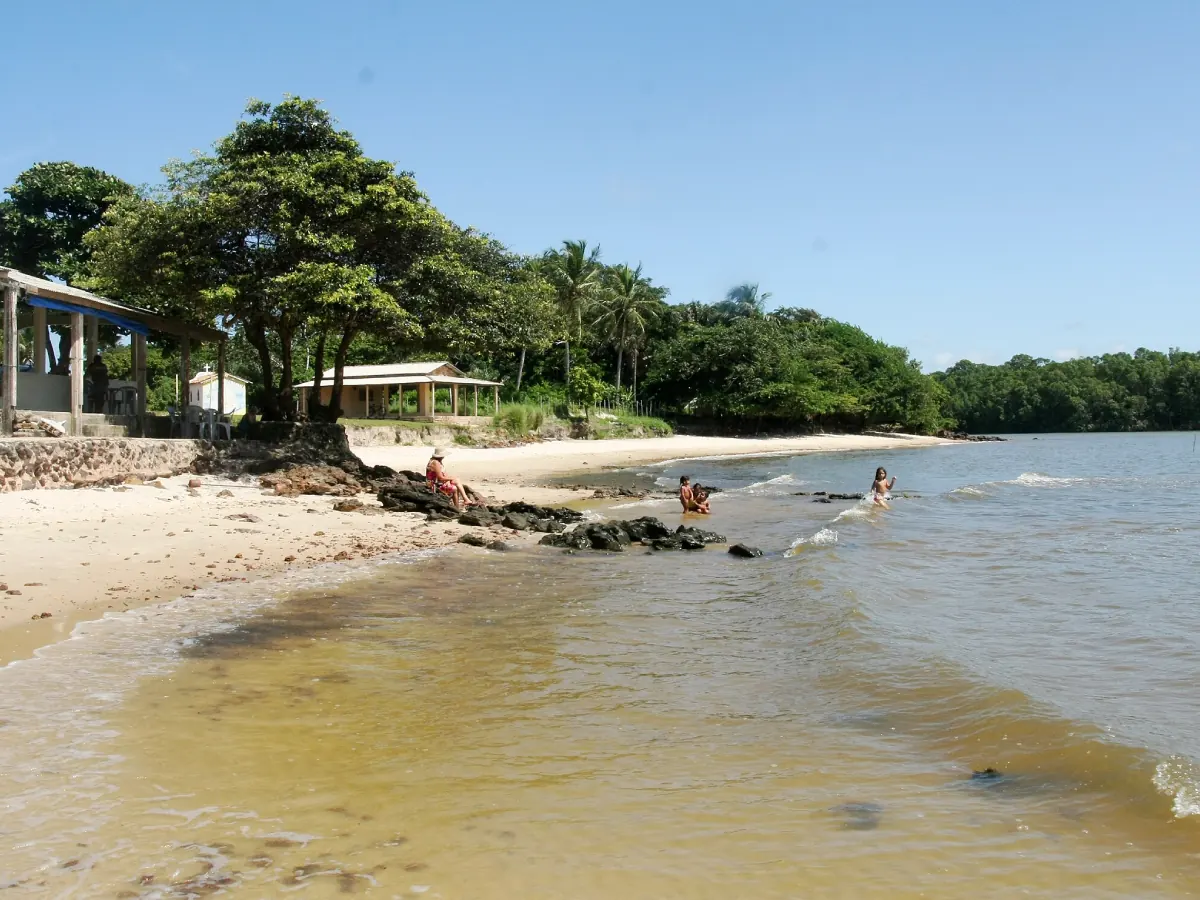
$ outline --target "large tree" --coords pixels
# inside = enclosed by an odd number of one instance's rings
[[[327,338],[334,342],[335,373],[334,416],[347,346],[367,327],[411,332],[416,326],[404,304],[414,270],[442,246],[451,228],[419,191],[411,175],[396,172],[392,164],[367,158],[349,132],[338,130],[329,114],[315,101],[289,97],[277,105],[253,100],[232,133],[217,143],[214,153],[166,167],[167,187],[155,196],[130,200],[114,207],[105,226],[92,236],[96,282],[160,309],[241,329],[258,356],[264,414],[275,419],[292,414],[293,350],[299,335],[309,330],[318,334],[317,371],[321,371]]]
[[[100,225],[104,213],[120,199],[133,196],[134,188],[120,179],[96,168],[80,166],[71,162],[47,162],[36,164],[20,174],[7,192],[8,197],[0,202],[0,263],[40,277],[53,277],[75,284],[86,271],[89,253],[83,237]]]
[[[600,246],[589,249],[585,240],[565,240],[560,250],[550,250],[545,255],[545,271],[555,288],[557,305],[565,324],[566,378],[569,399],[571,382],[570,377],[570,343],[573,336],[582,337],[584,313],[603,288],[603,268],[600,262]]]
[[[641,264],[635,270],[624,264],[608,269],[606,290],[598,304],[601,311],[593,325],[602,329],[617,352],[615,384],[619,394],[621,387],[623,364],[625,351],[645,332],[647,323],[659,315],[667,292],[665,288],[655,287],[643,276]]]

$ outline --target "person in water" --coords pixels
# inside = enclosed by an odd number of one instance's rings
[[[711,513],[706,496],[703,502],[698,501],[690,484],[690,476],[680,476],[679,498],[685,514],[691,512],[705,514]]]
[[[443,465],[445,451],[440,448],[435,448],[431,458],[427,464],[426,474],[428,486],[434,491],[450,498],[455,507],[462,509],[470,503],[465,487],[449,476]]]
[[[887,472],[885,468],[879,467],[876,472],[872,488],[873,500],[875,504],[886,507],[889,494],[896,482],[896,478],[893,476],[889,482]]]

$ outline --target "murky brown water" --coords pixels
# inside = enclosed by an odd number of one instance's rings
[[[458,553],[372,570],[362,578],[297,592],[246,617],[237,595],[221,595],[110,620],[28,662],[0,671],[0,897],[342,896],[474,898],[1109,897],[1190,897],[1200,883],[1200,832],[1150,786],[1159,758],[998,682],[977,679],[954,661],[896,655],[881,641],[870,614],[831,578],[838,549],[742,563],[713,550],[694,557]],[[729,498],[726,525],[748,528],[748,514]],[[828,510],[795,511],[815,532]],[[1005,772],[999,779],[971,779],[971,770],[990,765]]]

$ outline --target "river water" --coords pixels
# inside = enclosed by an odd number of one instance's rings
[[[870,455],[854,453],[672,463],[627,474],[672,485],[682,472],[722,488],[708,526],[768,551],[762,560],[736,560],[716,548],[688,554],[568,555],[544,548],[508,554],[463,550],[349,568],[332,567],[210,593],[80,626],[74,638],[0,671],[0,895],[69,897],[340,896],[473,898],[1178,897],[1200,892],[1200,603],[1200,520],[1191,501],[1193,435],[1047,436]],[[797,494],[866,489],[877,464],[899,477],[890,510]],[[641,502],[618,512],[680,521],[672,503]]]

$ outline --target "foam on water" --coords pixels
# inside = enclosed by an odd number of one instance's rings
[[[1177,756],[1173,756],[1157,765],[1153,779],[1156,788],[1163,795],[1173,797],[1173,813],[1178,819],[1200,814],[1200,767],[1193,761]]]
[[[789,557],[794,556],[797,551],[804,546],[831,546],[837,544],[839,537],[838,532],[834,529],[825,527],[810,535],[797,538],[791,545],[785,556]]]
[[[1036,487],[1062,487],[1086,483],[1088,479],[1075,477],[1069,478],[1057,477],[1035,472],[1026,472],[1009,481],[996,482],[1002,484],[1018,485]]]

